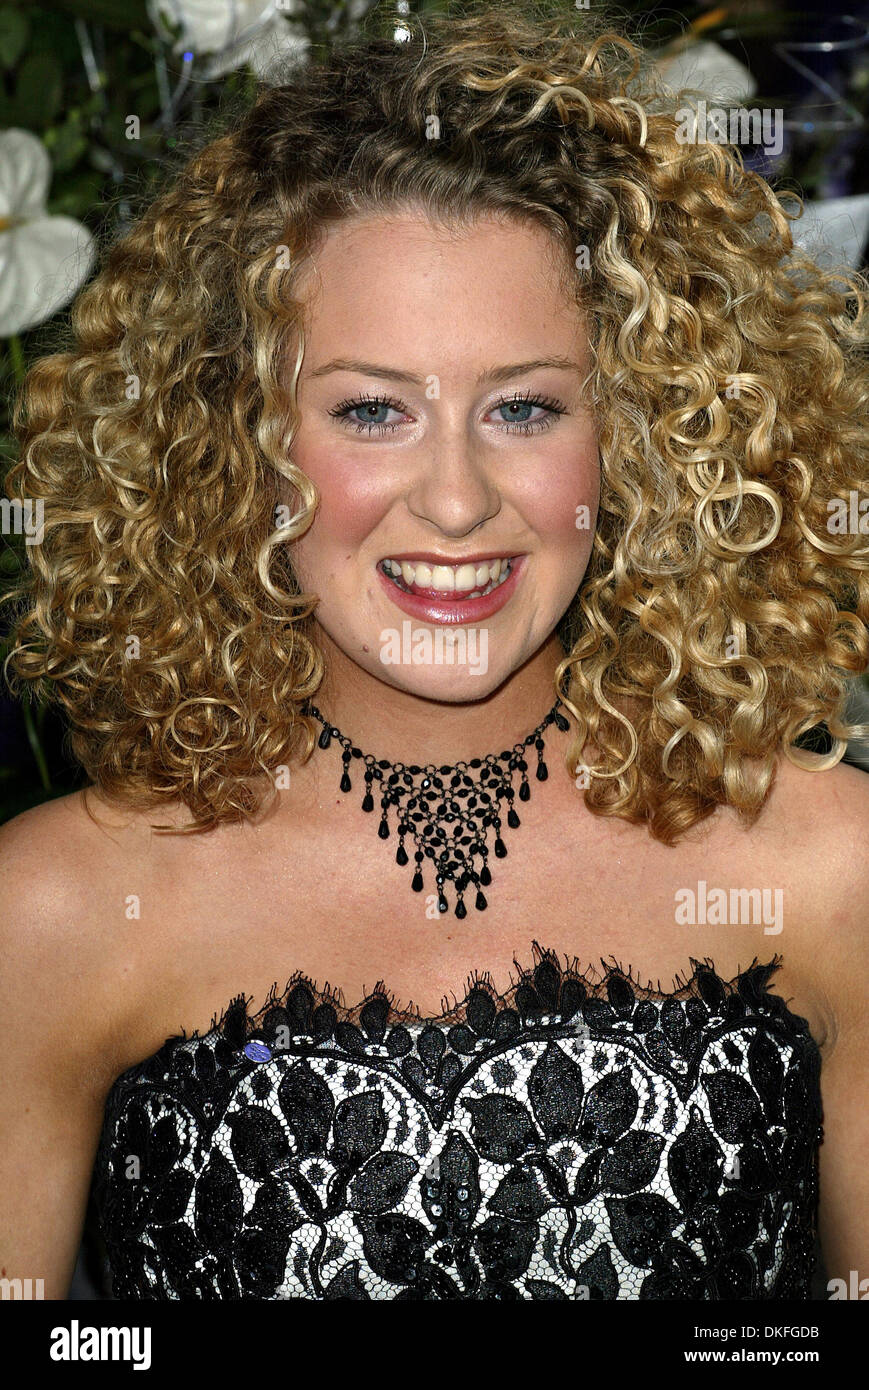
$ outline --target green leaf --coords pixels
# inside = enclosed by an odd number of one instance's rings
[[[46,132],[45,143],[52,160],[53,167],[56,173],[67,171],[77,164],[88,147],[88,141],[81,129],[81,123],[74,113],[71,113],[64,125],[52,128]]]
[[[135,28],[149,28],[149,19],[146,0],[51,0],[51,7],[85,19],[88,23],[98,23],[110,28],[128,30]]]
[[[46,52],[37,52],[29,55],[20,66],[13,104],[16,124],[31,129],[42,129],[51,124],[61,105],[63,93],[63,74],[60,64],[54,54]]]
[[[4,5],[0,10],[0,65],[7,69],[13,67],[18,61],[27,43],[29,35],[29,25],[25,16],[18,11]]]
[[[143,125],[157,115],[161,110],[160,94],[155,72],[153,68],[135,76],[125,83],[124,108],[113,113],[114,119],[120,123],[129,115],[138,115]]]
[[[106,176],[97,171],[89,170],[62,179],[55,185],[52,196],[47,203],[48,212],[53,215],[65,215],[80,218],[97,205],[102,205]]]
[[[38,730],[34,721],[31,705],[28,700],[24,700],[21,705],[23,715],[29,743],[40,774],[40,778],[45,791],[51,791],[51,782],[44,750],[41,743]]]

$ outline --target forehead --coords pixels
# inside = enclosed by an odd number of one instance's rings
[[[544,227],[529,219],[486,216],[459,226],[432,221],[424,212],[359,215],[334,225],[323,235],[300,274],[296,292],[305,305],[306,358],[312,367],[315,359],[353,343],[354,353],[361,349],[382,353],[390,345],[421,360],[446,351],[489,358],[507,340],[515,346],[566,350],[584,342],[583,318],[577,303],[573,267],[562,244]]]

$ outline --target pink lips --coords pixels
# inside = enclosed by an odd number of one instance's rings
[[[450,598],[441,591],[430,589],[407,592],[396,585],[378,566],[377,571],[379,580],[392,602],[410,616],[433,624],[454,625],[478,623],[492,616],[508,602],[515,590],[524,567],[525,556],[511,557],[511,572],[507,579],[488,594],[477,598]]]

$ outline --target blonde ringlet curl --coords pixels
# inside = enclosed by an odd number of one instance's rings
[[[315,522],[318,492],[291,459],[305,332],[302,276],[327,228],[346,217],[421,209],[439,223],[466,230],[482,215],[534,221],[549,231],[563,254],[565,287],[587,324],[592,365],[586,392],[598,426],[602,492],[588,572],[559,629],[565,652],[554,685],[577,722],[567,763],[572,774],[593,749],[584,801],[591,812],[641,823],[668,845],[727,803],[749,824],[763,807],[782,755],[803,766],[831,767],[868,727],[842,721],[848,681],[869,666],[869,546],[861,535],[831,535],[827,500],[866,492],[866,280],[853,273],[823,270],[793,246],[785,203],[727,147],[677,139],[679,96],[665,89],[641,47],[603,15],[564,4],[460,6],[414,24],[406,44],[371,33],[340,43],[318,67],[296,66],[191,157],[125,236],[107,250],[101,272],[74,304],[69,345],[31,368],[17,415],[22,454],[8,482],[9,495],[45,501],[44,543],[28,547],[30,571],[16,592],[9,683],[51,695],[68,714],[72,750],[102,794],[131,806],[188,808],[187,832],[258,815],[275,770],[311,754],[316,728],[300,711],[324,675],[315,622],[317,595],[301,592],[292,567],[292,543]],[[824,721],[834,741],[828,757],[803,757],[795,740]],[[137,659],[125,655],[130,634],[141,640]],[[142,390],[129,400],[123,388],[134,375]],[[573,259],[587,245],[590,269]]]

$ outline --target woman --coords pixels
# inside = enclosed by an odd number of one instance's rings
[[[869,1239],[865,1176],[867,781],[841,761],[845,683],[869,663],[866,540],[827,529],[829,498],[849,498],[866,479],[864,327],[859,283],[844,284],[795,254],[780,202],[728,149],[678,139],[674,97],[657,92],[631,44],[575,19],[543,25],[502,4],[490,12],[435,21],[405,45],[369,38],[265,91],[236,127],[205,146],[117,246],[75,308],[75,344],[30,373],[17,492],[45,500],[45,526],[10,668],[20,681],[46,679],[70,715],[72,746],[93,785],[7,825],[4,1001],[3,1218],[3,1266],[43,1272],[48,1296],[66,1295],[92,1174],[117,1296],[138,1298],[809,1298],[820,1151],[820,1219],[829,1276],[867,1267]],[[828,757],[802,752],[795,740],[824,720],[834,739]]]

